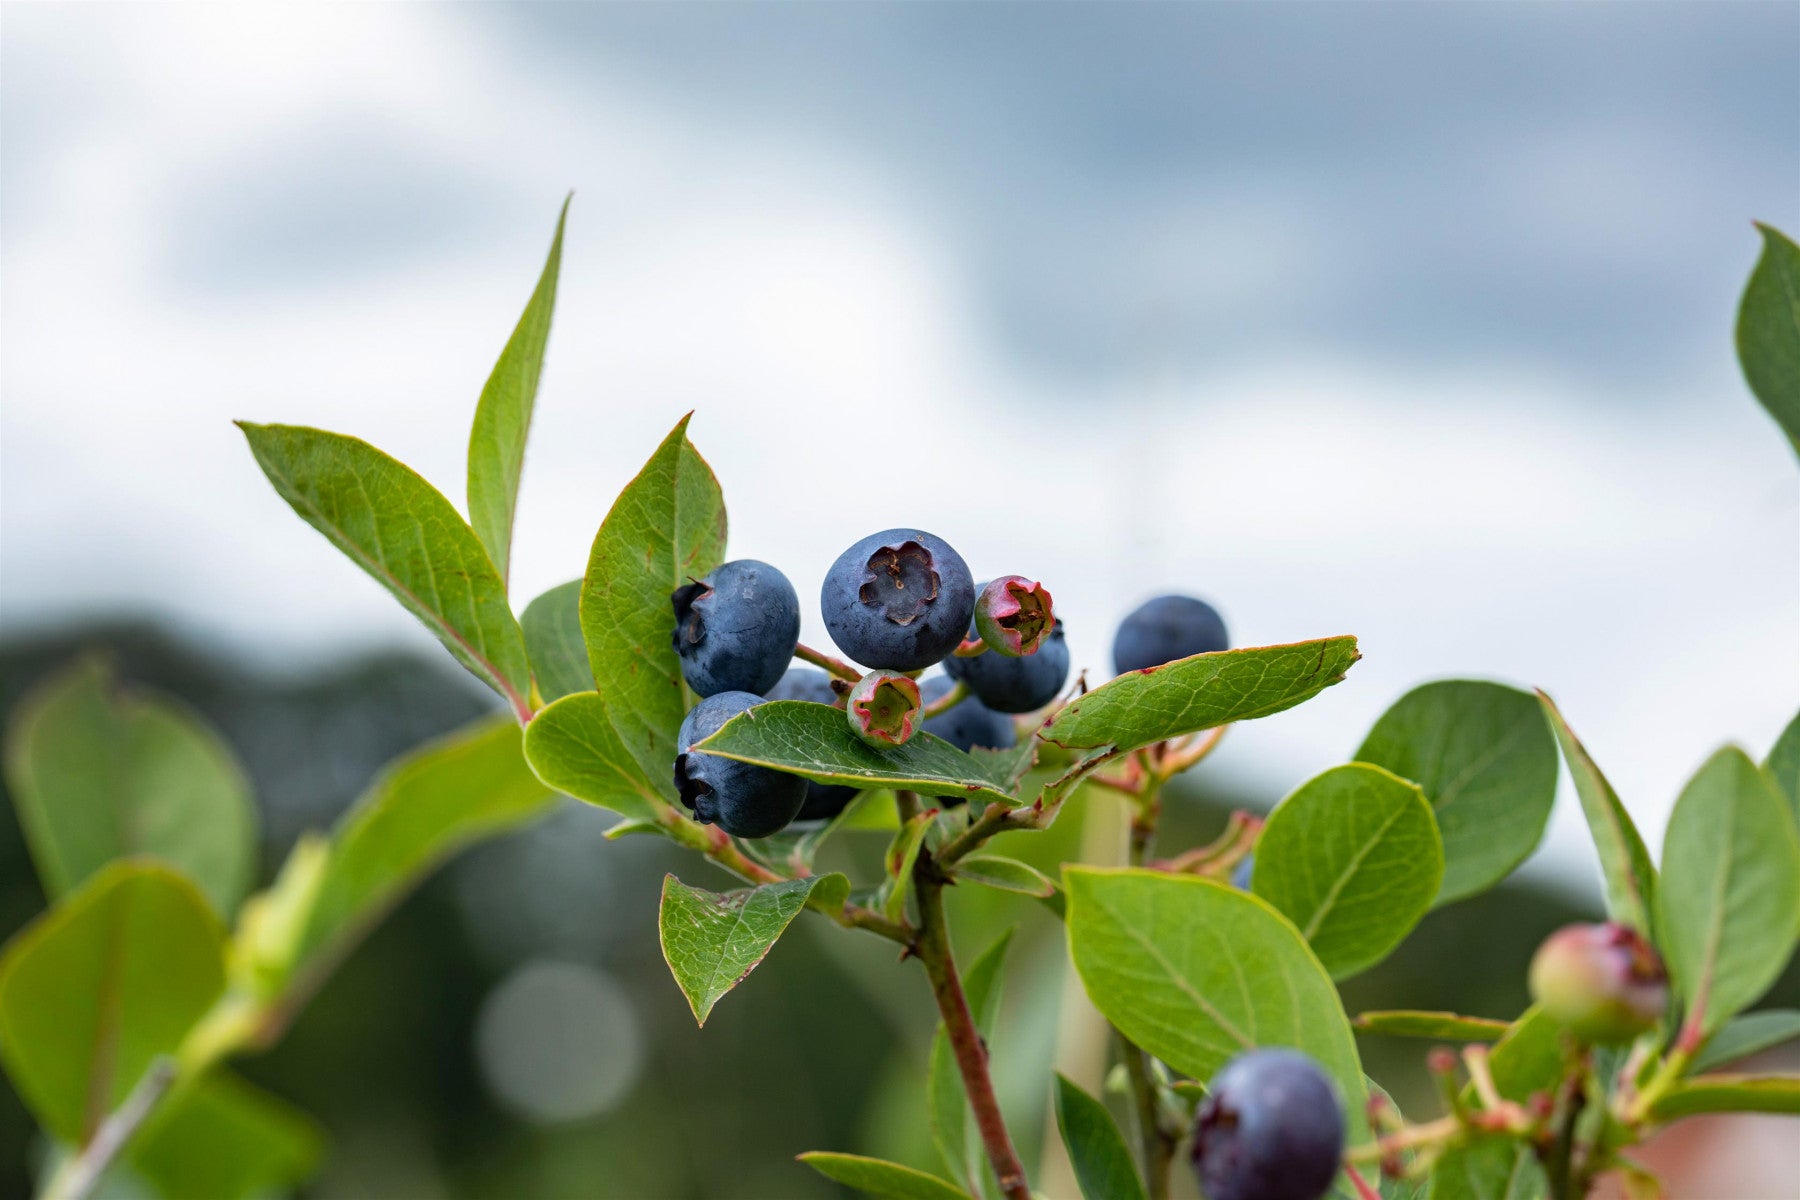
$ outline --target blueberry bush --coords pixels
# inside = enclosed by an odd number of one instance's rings
[[[775,565],[728,557],[724,497],[682,418],[603,517],[582,574],[514,611],[507,582],[515,499],[554,305],[562,221],[538,285],[480,396],[468,449],[467,515],[405,465],[355,437],[298,426],[242,423],[251,452],[281,497],[425,624],[506,709],[396,763],[332,832],[300,841],[270,887],[251,895],[255,813],[243,774],[216,735],[174,703],[120,690],[102,661],[82,661],[44,685],[11,718],[4,765],[51,906],[0,954],[0,1060],[57,1150],[42,1175],[45,1196],[72,1200],[121,1171],[165,1197],[260,1195],[304,1181],[321,1149],[308,1117],[230,1074],[228,1061],[277,1040],[337,961],[425,871],[463,845],[536,818],[565,794],[617,815],[610,834],[666,837],[712,865],[698,883],[665,878],[659,928],[667,965],[700,1024],[802,914],[887,942],[926,974],[941,1022],[924,1069],[940,1174],[830,1150],[801,1156],[813,1170],[869,1195],[914,1200],[1034,1196],[990,1075],[988,1045],[1009,939],[964,962],[953,952],[944,896],[949,887],[1000,889],[1056,914],[1085,994],[1111,1026],[1123,1124],[1101,1099],[1059,1075],[1043,1082],[1085,1200],[1164,1198],[1184,1157],[1209,1200],[1579,1197],[1613,1173],[1633,1198],[1661,1194],[1632,1148],[1665,1125],[1701,1112],[1800,1112],[1800,1079],[1735,1073],[1732,1063],[1800,1033],[1800,1011],[1751,1013],[1800,940],[1800,717],[1761,765],[1736,746],[1718,750],[1682,790],[1658,859],[1550,697],[1473,679],[1428,682],[1393,703],[1347,762],[1301,782],[1264,819],[1241,812],[1206,846],[1158,846],[1162,788],[1203,761],[1231,724],[1274,716],[1343,681],[1360,656],[1353,636],[1234,648],[1214,608],[1187,595],[1150,599],[1116,630],[1112,678],[1074,672],[1050,585],[1014,574],[978,579],[946,538],[911,527],[871,533],[842,552],[823,579],[818,608],[838,654],[800,643],[800,593]],[[1337,982],[1378,965],[1428,912],[1493,887],[1543,838],[1561,759],[1568,766],[1602,866],[1607,921],[1556,932],[1528,967],[1533,1005],[1509,1023],[1437,1011],[1346,1012]],[[1800,248],[1770,229],[1738,315],[1738,351],[1749,386],[1800,450]],[[1047,829],[1067,808],[1121,802],[1131,815],[1126,864],[1063,863],[1059,879],[992,849],[996,835]],[[1440,1110],[1415,1121],[1362,1072],[1357,1030],[1425,1038]],[[822,845],[872,834],[888,841],[871,878],[815,869]]]

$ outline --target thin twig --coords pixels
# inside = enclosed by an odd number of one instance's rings
[[[66,1160],[50,1179],[43,1192],[43,1200],[86,1200],[143,1123],[174,1084],[179,1073],[174,1059],[163,1057],[155,1060],[118,1108],[101,1123],[88,1143],[78,1154]]]
[[[826,654],[801,643],[796,646],[794,657],[824,669],[830,674],[854,684],[862,678],[862,674],[849,664],[842,660]]]
[[[1001,1190],[1007,1200],[1033,1200],[1024,1171],[997,1100],[989,1068],[988,1051],[971,1014],[952,955],[942,901],[943,877],[928,853],[921,853],[914,869],[914,887],[920,914],[920,927],[913,949],[926,969],[943,1023],[948,1043],[953,1051],[978,1131]]]

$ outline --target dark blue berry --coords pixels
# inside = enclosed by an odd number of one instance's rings
[[[941,738],[964,751],[975,748],[1010,749],[1016,742],[1016,730],[1010,718],[987,707],[977,698],[969,696],[947,711],[923,721],[922,729]],[[922,699],[927,706],[944,696],[955,684],[946,676],[935,676],[922,682]]]
[[[1327,1194],[1339,1170],[1344,1138],[1344,1113],[1336,1087],[1312,1058],[1289,1048],[1248,1050],[1216,1073],[1198,1113],[1191,1160],[1207,1200],[1314,1200]]]
[[[792,667],[766,695],[767,700],[796,700],[832,705],[838,704],[841,698],[833,689],[830,675],[821,670],[804,667]],[[805,801],[796,820],[826,820],[837,816],[857,794],[858,789],[847,786],[821,783],[808,780]]]
[[[732,690],[761,694],[778,682],[792,660],[799,636],[800,618],[797,594],[783,572],[759,560],[743,559],[723,564],[703,578],[678,588],[671,596],[676,618],[673,641],[687,685],[703,698]]]
[[[912,529],[892,529],[866,537],[840,555],[826,575],[821,594],[822,617],[834,642],[849,658],[868,667],[901,671],[917,671],[940,661],[959,645],[970,623],[976,597],[972,577],[966,564],[953,548],[932,534]]]
[[[681,801],[701,824],[715,824],[734,837],[761,838],[780,831],[796,817],[806,796],[805,778],[691,749],[693,745],[718,731],[729,719],[765,701],[760,696],[740,691],[727,691],[704,698],[685,716],[678,733],[673,779]]]
[[[1121,674],[1155,667],[1197,654],[1222,651],[1229,648],[1228,632],[1218,613],[1208,604],[1192,597],[1169,595],[1150,600],[1128,615],[1121,623],[1114,637],[1113,655],[1116,674]]]
[[[1233,870],[1231,877],[1232,885],[1243,891],[1247,892],[1251,890],[1254,867],[1254,853],[1247,855],[1239,861]]]
[[[1061,620],[1056,620],[1048,636],[1041,641],[1035,653],[1018,657],[1007,657],[990,650],[969,658],[949,657],[944,660],[944,669],[950,677],[964,683],[976,697],[989,708],[1002,713],[1027,713],[1043,708],[1061,691],[1068,678],[1070,661]]]

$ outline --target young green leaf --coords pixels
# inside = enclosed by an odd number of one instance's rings
[[[1355,638],[1346,636],[1279,646],[1240,649],[1194,656],[1150,669],[1127,673],[1067,703],[1040,733],[1044,739],[1070,749],[1112,746],[1126,751],[1188,733],[1269,715],[1293,707],[1339,681],[1359,657]]]
[[[262,469],[280,494],[298,514],[385,587],[435,634],[464,666],[499,692],[522,721],[529,718],[530,669],[523,636],[508,604],[505,584],[480,540],[450,502],[414,471],[360,439],[305,427],[238,423]]]
[[[1096,1100],[1059,1073],[1056,1077],[1055,1106],[1058,1127],[1084,1200],[1142,1200],[1146,1194],[1120,1131],[1103,1104]]]
[[[224,991],[224,929],[203,895],[187,878],[163,865],[145,860],[125,860],[109,865],[15,936],[0,955],[0,1056],[18,1092],[46,1130],[63,1142],[84,1145],[103,1118],[119,1105],[156,1058],[173,1053],[193,1026]]]
[[[1664,952],[1676,987],[1687,1008],[1687,1026],[1708,1035],[1761,995],[1779,975],[1800,936],[1800,837],[1791,808],[1772,782],[1740,749],[1729,747],[1716,752],[1685,787],[1670,817],[1664,844],[1660,921]]]
[[[1439,1011],[1409,1010],[1366,1011],[1351,1019],[1352,1027],[1358,1032],[1444,1041],[1490,1042],[1502,1037],[1509,1028],[1508,1022]]]
[[[128,1157],[134,1170],[166,1197],[205,1197],[209,1200],[242,1200],[291,1191],[314,1173],[324,1150],[324,1133],[309,1116],[276,1097],[228,1073],[216,1070],[193,1085],[177,1090],[149,1121],[133,1143]]]
[[[1730,1064],[1800,1036],[1800,1010],[1767,1010],[1734,1017],[1709,1038],[1692,1064],[1691,1072],[1699,1073]]]
[[[673,643],[674,615],[670,595],[679,587],[710,572],[722,559],[726,542],[726,515],[717,479],[686,437],[687,417],[683,418],[614,502],[594,540],[582,586],[579,613],[591,669],[618,743],[637,763],[639,774],[650,780],[667,780],[675,757],[675,737],[684,713],[684,688]]]
[[[638,757],[628,750],[614,721],[616,711],[597,692],[587,691],[567,695],[539,711],[525,730],[524,753],[532,768],[545,784],[589,803],[605,807],[629,819],[657,826],[676,798],[672,777],[674,755],[671,739],[669,763],[662,772],[648,773]]]
[[[1027,863],[1002,856],[989,854],[972,854],[956,862],[953,872],[955,877],[998,889],[1046,899],[1054,895],[1057,889],[1054,881]]]
[[[1534,1006],[1521,1015],[1493,1047],[1489,1056],[1489,1068],[1497,1089],[1503,1098],[1523,1103],[1535,1092],[1552,1090],[1562,1075],[1567,1061],[1562,1026]],[[1474,1091],[1470,1087],[1464,1094],[1472,1096]]]
[[[933,1038],[928,1064],[927,1089],[930,1128],[934,1144],[952,1173],[970,1182],[971,1190],[978,1188],[986,1161],[978,1141],[970,1138],[971,1116],[957,1063],[941,1021]],[[1009,927],[963,971],[962,980],[966,1002],[984,1040],[991,1038],[1001,999],[1001,980],[1006,956],[1015,929]]]
[[[968,1194],[935,1176],[898,1164],[856,1155],[822,1152],[809,1152],[797,1158],[828,1178],[879,1200],[971,1200]]]
[[[1450,1148],[1432,1165],[1426,1200],[1540,1200],[1548,1194],[1549,1183],[1538,1158],[1528,1144],[1502,1136],[1487,1136]]]
[[[740,982],[759,964],[817,888],[827,904],[841,907],[849,886],[846,876],[833,873],[718,894],[687,886],[670,873],[664,879],[659,925],[662,952],[699,1025],[703,1026],[716,1002]]]
[[[1557,749],[1538,704],[1530,694],[1486,681],[1447,680],[1424,684],[1401,697],[1377,720],[1354,759],[1379,766],[1420,785],[1432,807],[1442,839],[1445,867],[1437,903],[1442,904],[1484,891],[1512,872],[1540,843],[1553,805],[1557,781]]]
[[[1657,875],[1643,841],[1620,799],[1548,696],[1541,691],[1537,694],[1568,764],[1600,860],[1609,916],[1650,936],[1660,946],[1662,933],[1655,927]]]
[[[221,915],[230,915],[250,885],[255,865],[256,818],[248,781],[227,744],[197,716],[166,698],[120,692],[109,664],[92,656],[49,678],[15,709],[8,732],[5,757],[6,778],[46,894],[53,900],[75,889],[109,862],[135,854],[154,857],[188,873]]]
[[[1354,763],[1327,770],[1301,786],[1274,809],[1258,839],[1251,889],[1292,921],[1334,979],[1352,975],[1381,961],[1413,928],[1438,896],[1445,856],[1431,808],[1419,787],[1376,766]]]
[[[1308,1052],[1335,1079],[1343,1095],[1353,1144],[1365,1140],[1364,1085],[1355,1044],[1335,988],[1297,930],[1266,902],[1217,881],[1146,871],[1065,866],[1063,877],[1070,955],[1092,1002],[1128,1039],[1177,1070],[1204,1081],[1242,1050],[1279,1044]]]
[[[899,921],[905,918],[906,901],[911,892],[913,869],[926,836],[932,826],[933,818],[929,812],[921,812],[903,825],[890,844],[885,859],[886,875],[875,896],[874,905],[888,920]]]
[[[300,961],[357,936],[439,863],[471,843],[518,826],[549,812],[559,798],[530,771],[521,752],[522,731],[510,720],[492,716],[478,720],[398,760],[379,777],[340,821],[296,961]]]
[[[568,203],[565,199],[545,265],[530,300],[482,390],[473,421],[467,456],[467,489],[471,525],[490,556],[503,581],[508,577],[511,536],[523,459],[554,309]]]
[[[1652,1120],[1665,1121],[1698,1114],[1724,1112],[1757,1112],[1800,1115],[1800,1078],[1788,1076],[1772,1076],[1722,1075],[1697,1076],[1678,1084],[1660,1097],[1650,1108]]]
[[[1004,781],[989,774],[987,765],[931,734],[920,732],[898,747],[875,748],[855,737],[842,711],[827,705],[800,701],[776,701],[759,705],[731,719],[713,735],[696,745],[699,750],[774,768],[822,782],[865,788],[886,787],[909,789],[928,796],[967,797],[971,803],[1018,803],[1007,791]]]
[[[1757,224],[1764,241],[1763,251],[1743,293],[1736,328],[1737,352],[1746,380],[1754,394],[1785,432],[1796,450],[1800,452],[1800,247],[1775,228]]]
[[[1800,822],[1800,715],[1797,715],[1784,729],[1765,761],[1764,767],[1788,799],[1796,815],[1796,820]]]
[[[574,580],[546,591],[528,605],[521,617],[521,626],[539,693],[546,703],[571,694],[593,690],[594,686],[579,619],[580,580]]]

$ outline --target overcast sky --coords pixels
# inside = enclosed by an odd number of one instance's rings
[[[1352,751],[1379,710],[1414,682],[1452,674],[1495,677],[1552,691],[1655,841],[1684,777],[1726,739],[1762,753],[1800,701],[1800,484],[1791,450],[1743,389],[1730,353],[1732,307],[1756,253],[1752,218],[1800,228],[1800,5],[1640,5],[174,6],[8,5],[0,61],[0,619],[10,633],[87,615],[148,610],[285,666],[383,642],[434,643],[271,493],[229,419],[312,423],[365,437],[422,470],[460,505],[466,425],[482,380],[532,286],[563,193],[575,189],[558,314],[521,501],[513,578],[517,602],[577,573],[610,498],[683,411],[726,488],[736,553],[777,562],[808,598],[838,550],[873,529],[913,523],[945,535],[981,573],[1032,573],[1055,590],[1078,662],[1102,674],[1117,617],[1156,591],[1189,590],[1216,600],[1241,645],[1356,632],[1367,656],[1344,684],[1299,711],[1234,732],[1216,765],[1274,796]],[[1573,804],[1561,806],[1552,868],[1587,857]]]

